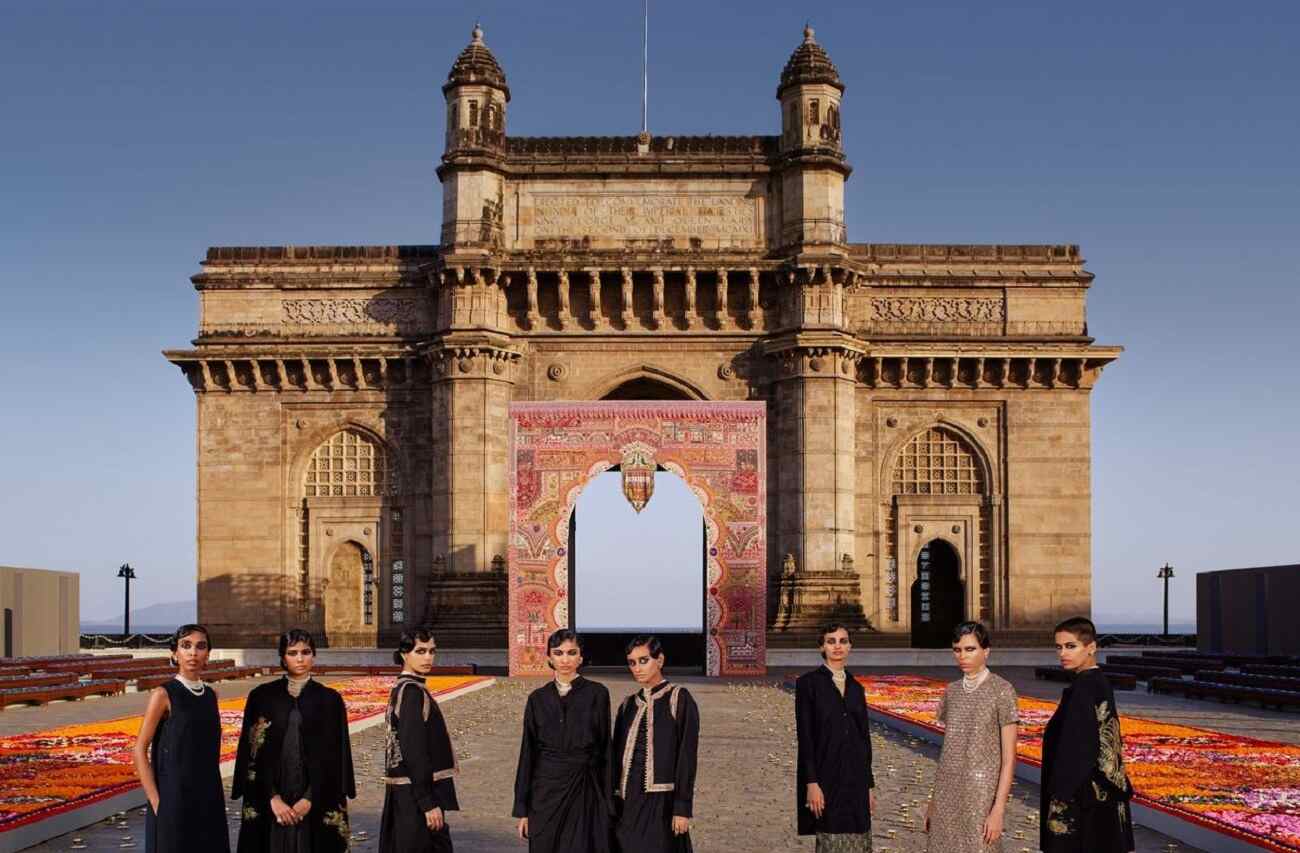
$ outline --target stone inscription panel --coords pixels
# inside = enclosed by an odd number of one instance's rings
[[[708,239],[756,239],[756,201],[742,196],[721,194],[679,194],[647,195],[629,194],[542,194],[533,196],[533,236],[539,238],[562,237],[607,237],[645,238],[675,235],[684,235]]]

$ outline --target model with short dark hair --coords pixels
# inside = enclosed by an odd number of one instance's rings
[[[871,816],[875,806],[874,779],[871,768],[872,755],[865,690],[845,667],[851,650],[851,638],[845,625],[835,623],[825,626],[819,634],[819,647],[825,664],[799,677],[796,683],[797,776],[796,781],[797,821],[799,835],[816,835],[816,853],[871,853]]]
[[[197,624],[181,625],[170,638],[171,662],[179,669],[175,677],[151,691],[133,751],[134,764],[147,798],[145,849],[149,853],[230,853],[224,792],[220,771],[221,724],[216,693],[201,678],[212,648],[208,628]]]
[[[350,838],[347,799],[356,797],[346,706],[340,694],[312,678],[317,646],[311,632],[294,628],[280,635],[277,648],[284,677],[255,687],[247,696],[230,797],[243,800],[238,845],[238,853],[339,853],[348,849]]]
[[[962,678],[948,684],[940,700],[936,716],[944,728],[943,748],[936,771],[933,793],[925,815],[929,853],[1001,853],[1006,807],[1015,769],[1018,722],[1017,696],[1011,683],[989,671],[987,664],[991,650],[989,632],[980,622],[962,622],[953,631],[952,650]]]
[[[661,642],[654,636],[637,636],[624,648],[629,669],[640,688],[622,703],[616,716],[611,751],[616,814],[614,836],[616,853],[690,853],[692,847],[688,826],[692,818],[700,723],[698,707],[688,690],[665,679],[662,672],[666,661]]]
[[[387,732],[385,746],[385,792],[378,847],[379,853],[451,853],[453,847],[446,814],[459,809],[454,780],[457,770],[454,752],[446,724],[438,704],[426,687],[426,679],[432,668],[436,650],[433,634],[426,628],[420,627],[402,633],[392,657],[403,669],[390,693],[386,716]]]
[[[1043,735],[1040,817],[1040,846],[1043,853],[1129,853],[1135,849],[1130,803],[1134,791],[1124,768],[1120,721],[1111,685],[1097,664],[1096,626],[1087,618],[1077,617],[1060,622],[1053,633],[1056,651],[1063,668],[1073,675]]]
[[[607,688],[579,675],[583,660],[581,637],[569,629],[555,630],[547,640],[547,662],[556,677],[530,694],[525,707],[512,813],[518,820],[517,831],[521,838],[527,839],[530,853],[608,853],[610,840],[610,805],[607,791],[610,727],[610,700]]]

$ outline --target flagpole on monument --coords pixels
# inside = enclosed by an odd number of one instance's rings
[[[649,139],[648,128],[648,115],[647,111],[648,99],[648,10],[649,0],[643,0],[643,84],[641,114],[641,140],[648,143]]]

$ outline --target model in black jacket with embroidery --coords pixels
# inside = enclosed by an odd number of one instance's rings
[[[433,655],[432,636],[424,629],[416,629],[403,634],[394,658],[405,666],[391,692],[386,714],[385,773],[385,792],[378,847],[379,853],[451,853],[453,848],[445,813],[459,809],[454,780],[457,770],[453,747],[439,706],[425,686],[425,678],[432,667]]]
[[[687,689],[666,681],[661,681],[652,687],[645,687],[632,694],[621,704],[615,720],[611,752],[616,815],[615,838],[617,853],[689,853],[692,849],[689,832],[673,833],[673,818],[692,819],[700,724],[698,706]]]
[[[294,687],[298,695],[292,696],[288,676],[256,687],[247,697],[232,786],[232,799],[243,798],[238,853],[268,853],[288,849],[327,853],[348,850],[350,834],[346,799],[356,797],[346,706],[338,692],[309,678]],[[303,798],[312,804],[302,823],[287,828],[278,824],[269,803],[277,795],[289,806]],[[278,835],[295,835],[281,844]]]

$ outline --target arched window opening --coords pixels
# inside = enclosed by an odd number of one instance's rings
[[[962,438],[952,431],[939,427],[932,427],[912,438],[902,450],[894,467],[892,493],[898,495],[978,495],[984,493],[983,473],[977,459]]]
[[[337,433],[315,451],[309,461],[304,480],[304,496],[309,497],[378,497],[398,494],[400,485],[396,470],[381,444],[358,430],[346,429]]]

